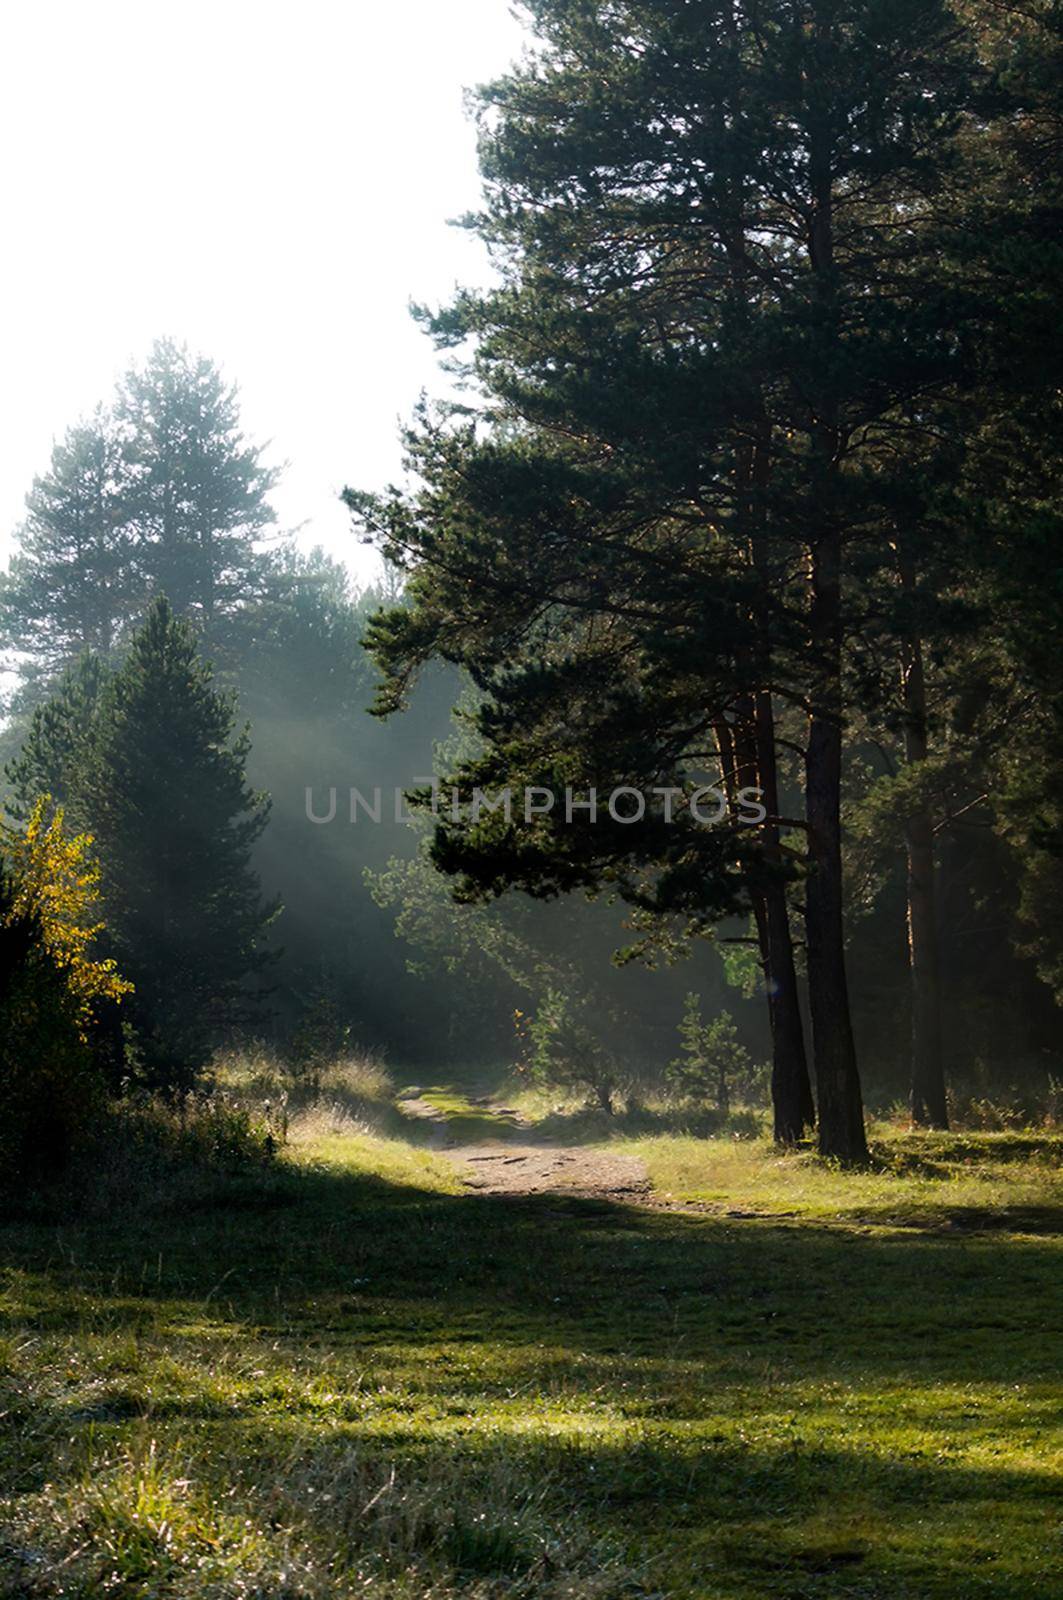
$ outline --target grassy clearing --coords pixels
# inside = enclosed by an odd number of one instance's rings
[[[728,1211],[749,1211],[759,1215],[911,1226],[1031,1226],[1035,1231],[1050,1230],[1063,1218],[1063,1133],[1052,1129],[912,1133],[898,1121],[873,1123],[869,1131],[872,1165],[865,1171],[847,1171],[821,1161],[812,1148],[782,1155],[770,1140],[766,1116],[741,1109],[717,1132],[710,1113],[703,1128],[696,1127],[697,1116],[680,1106],[634,1104],[611,1117],[577,1099],[558,1099],[538,1090],[524,1090],[511,1102],[534,1121],[536,1136],[554,1141],[593,1144],[642,1159],[659,1198]]]
[[[449,1162],[404,1140],[336,1129],[312,1107],[292,1117],[293,1140],[270,1179],[235,1204],[117,1215],[91,1225],[19,1223],[0,1228],[1,1596],[172,1599],[197,1597],[563,1600],[666,1596],[681,1600],[930,1600],[1048,1600],[1058,1594],[1058,1367],[1059,1197],[1053,1144],[975,1139],[964,1156],[940,1146],[932,1158],[948,1173],[907,1170],[899,1138],[892,1171],[842,1177],[801,1156],[778,1161],[759,1145],[653,1138],[632,1143],[662,1184],[722,1208],[700,1216],[544,1196],[520,1200],[458,1195]],[[1001,1227],[945,1227],[961,1194],[994,1206],[1007,1193],[1038,1209],[1040,1232],[1004,1208]],[[921,1208],[926,1228],[895,1226]]]
[[[620,1139],[612,1147],[639,1156],[646,1164],[656,1191],[663,1197],[734,1210],[745,1209],[768,1216],[784,1214],[815,1220],[934,1226],[1011,1226],[1015,1231],[1052,1229],[1063,1222],[1063,1136],[1047,1134],[914,1134],[883,1128],[872,1131],[872,1166],[864,1172],[833,1169],[810,1151],[781,1155],[768,1140],[699,1139],[670,1135]]]
[[[743,1139],[764,1137],[770,1133],[770,1119],[765,1110],[738,1107],[725,1119],[709,1106],[697,1108],[673,1101],[644,1100],[637,1093],[619,1102],[611,1115],[583,1096],[551,1093],[540,1088],[520,1086],[505,1101],[535,1127],[538,1136],[561,1143],[578,1143],[655,1136],[689,1136],[699,1142],[714,1136]]]

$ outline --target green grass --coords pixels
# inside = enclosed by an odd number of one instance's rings
[[[446,1159],[402,1140],[341,1131],[308,1111],[272,1178],[239,1192],[240,1203],[171,1211],[151,1207],[84,1225],[11,1224],[0,1229],[1,1595],[5,1597],[259,1597],[466,1597],[877,1600],[1048,1600],[1058,1594],[1059,1236],[1058,1144],[1044,1139],[879,1140],[880,1170],[864,1175],[832,1173],[807,1156],[777,1158],[761,1144],[654,1138],[615,1145],[643,1155],[660,1188],[713,1209],[680,1213],[545,1196],[515,1200],[463,1194]]]
[[[485,1104],[476,1104],[463,1089],[446,1086],[426,1088],[419,1091],[418,1098],[430,1106],[435,1116],[445,1121],[447,1138],[459,1144],[471,1143],[510,1138],[518,1125],[506,1107],[503,1112]]]
[[[785,1214],[808,1220],[938,1227],[1010,1227],[1012,1232],[1058,1227],[1063,1219],[1063,1136],[1052,1134],[909,1134],[884,1127],[871,1129],[872,1164],[867,1170],[843,1170],[823,1162],[810,1150],[794,1154],[779,1153],[768,1140],[698,1139],[676,1135],[615,1139],[608,1146],[642,1158],[659,1194],[727,1211],[744,1210],[767,1217]]]

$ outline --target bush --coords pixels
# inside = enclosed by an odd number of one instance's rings
[[[265,1046],[252,1044],[219,1052],[212,1062],[210,1078],[233,1102],[266,1117],[278,1142],[286,1139],[290,1121],[298,1133],[306,1132],[309,1118],[319,1127],[323,1113],[332,1126],[386,1134],[405,1128],[405,1120],[395,1106],[395,1084],[386,1067],[375,1056],[354,1049],[335,1059],[317,1059],[313,1064],[281,1058]]]
[[[588,1025],[580,1018],[576,1004],[558,990],[548,989],[544,995],[537,1012],[532,1018],[516,1013],[518,1032],[527,1052],[520,1069],[537,1087],[578,1090],[589,1093],[603,1112],[613,1114],[613,1100],[618,1088],[620,1073],[616,1061],[602,1046]]]
[[[61,975],[38,946],[28,954],[7,980],[0,1008],[0,1192],[7,1199],[59,1177],[97,1122],[106,1099],[105,1078],[93,1051],[79,1030],[74,1005]]]
[[[190,1093],[175,1099],[143,1094],[129,1098],[116,1108],[114,1131],[124,1133],[126,1144],[137,1145],[172,1164],[224,1168],[259,1162],[272,1154],[277,1142],[269,1118],[240,1105],[223,1093]]]
[[[272,1159],[279,1138],[268,1118],[236,1104],[220,1093],[197,1093],[174,1098],[142,1090],[104,1104],[80,1139],[60,1182],[23,1197],[21,1210],[51,1218],[75,1214],[113,1217],[122,1212],[164,1211],[190,1207],[273,1205],[287,1196],[283,1178]]]
[[[1007,1132],[1039,1127],[1057,1128],[1063,1120],[1063,1094],[1058,1083],[1050,1078],[1047,1090],[1040,1095],[1016,1089],[1005,1090],[994,1095],[973,1094],[950,1090],[948,1101],[950,1126],[966,1130],[986,1132]]]
[[[129,990],[110,960],[100,958],[95,948],[103,927],[95,917],[99,874],[90,854],[91,840],[85,836],[67,837],[62,815],[45,795],[35,806],[23,832],[0,828],[0,1109],[0,1191],[9,1199],[59,1176],[99,1118],[116,1067],[114,1008]]]

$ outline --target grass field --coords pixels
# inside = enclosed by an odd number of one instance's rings
[[[632,1597],[1054,1600],[1059,1593],[1060,1142],[1047,1136],[881,1137],[873,1173],[833,1174],[809,1156],[779,1157],[764,1143],[649,1136],[619,1142],[646,1161],[656,1192],[651,1206],[549,1196],[494,1198],[463,1193],[454,1164],[419,1141],[357,1131],[343,1110],[299,1121],[274,1170],[238,1177],[180,1210],[150,1206],[89,1223],[15,1222],[1,1228],[0,1407],[2,1414],[0,1596],[236,1597]],[[482,1115],[455,1094],[435,1099],[456,1120]]]

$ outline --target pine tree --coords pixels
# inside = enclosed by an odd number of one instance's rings
[[[17,534],[18,549],[0,586],[0,627],[4,644],[30,657],[37,672],[47,677],[87,651],[108,657],[121,637],[141,594],[134,558],[134,537],[126,518],[123,453],[111,419],[101,407],[89,422],[72,428],[54,448],[49,470],[36,479],[26,501],[28,515]]]
[[[972,345],[971,376],[963,391],[964,448],[910,458],[912,471],[896,536],[896,603],[885,602],[886,630],[901,645],[901,696],[892,732],[901,731],[903,766],[893,782],[880,785],[882,800],[892,787],[904,813],[912,1012],[910,1100],[913,1124],[948,1127],[940,973],[947,957],[938,909],[938,846],[966,826],[995,826],[1013,845],[1019,918],[1037,932],[1020,942],[1052,983],[1051,945],[1058,919],[1047,913],[1059,881],[1061,769],[1051,756],[1063,727],[1059,681],[1063,587],[1058,516],[1060,366],[1055,331],[1063,311],[1060,234],[1060,162],[1063,128],[1059,90],[1063,40],[1059,7],[1036,0],[1020,10],[979,5],[966,9],[982,64],[982,117],[963,138],[964,172],[938,229],[940,246],[954,280],[965,284],[964,338]],[[934,422],[939,440],[950,433],[946,407]]]
[[[106,674],[99,657],[87,653],[63,675],[53,696],[34,710],[19,752],[4,769],[12,792],[8,807],[16,820],[27,821],[40,797],[47,794],[57,805],[69,807],[75,815],[80,791],[80,769],[104,691]]]
[[[985,603],[1013,690],[995,772],[999,826],[1015,852],[1024,948],[1058,996],[1063,994],[1063,941],[1058,900],[1063,879],[1063,564],[1059,485],[1063,471],[1063,371],[1058,332],[1063,312],[1063,11],[1053,0],[1034,0],[1019,9],[987,7],[976,12],[984,52],[999,74],[1010,112],[995,131],[996,169],[975,221],[989,239],[986,295],[994,294],[996,341],[987,340],[983,370],[983,432],[968,477],[963,507],[978,554]]]
[[[769,826],[756,840],[725,829],[710,842],[679,830],[541,827],[532,835],[439,826],[436,861],[490,892],[511,883],[546,891],[612,880],[645,902],[707,922],[735,908],[758,905],[769,995],[784,996],[773,952],[790,950],[780,885],[803,853],[807,958],[822,1153],[861,1161],[866,1148],[844,959],[840,792],[846,718],[845,653],[867,624],[857,578],[892,560],[891,510],[911,452],[935,426],[934,397],[957,383],[956,305],[940,269],[932,226],[975,74],[962,28],[947,5],[919,0],[768,4],[752,10],[728,0],[636,0],[599,9],[563,0],[534,0],[527,6],[541,49],[526,65],[484,92],[481,149],[487,208],[472,224],[491,246],[505,282],[428,320],[442,347],[475,344],[468,375],[481,401],[449,415],[425,410],[408,436],[409,458],[425,487],[411,498],[349,499],[358,517],[411,572],[409,608],[377,622],[371,640],[389,679],[381,709],[398,705],[418,664],[436,654],[469,666],[485,698],[478,722],[486,753],[472,777],[608,780],[640,788],[688,785],[707,761],[731,784],[754,775],[770,804]],[[782,812],[777,724],[803,716],[804,852]]]
[[[672,1062],[668,1070],[668,1083],[681,1097],[695,1101],[715,1100],[715,1108],[723,1120],[730,1115],[732,1091],[743,1076],[749,1077],[753,1059],[739,1039],[733,1017],[725,1010],[708,1023],[703,1022],[700,997],[694,992],[686,996],[683,1015],[679,1025],[680,1053]]]
[[[165,592],[177,614],[188,618],[212,646],[225,646],[237,613],[263,592],[267,567],[259,543],[274,520],[267,496],[276,478],[241,432],[236,394],[213,363],[163,339],[155,345],[145,366],[127,373],[110,408],[99,408],[89,423],[73,428],[54,450],[49,471],[37,479],[27,499],[28,515],[17,536],[18,550],[0,584],[0,644],[19,652],[22,689],[15,706],[33,707],[48,692],[58,675],[87,650],[109,662],[122,650],[153,597]]]
[[[255,542],[274,519],[266,498],[276,475],[261,464],[261,451],[247,442],[240,431],[236,393],[211,362],[168,340],[159,340],[143,368],[131,370],[120,385],[114,409],[115,424],[124,441],[126,515],[135,530],[138,568],[147,595],[165,594],[177,615],[193,620],[209,640],[215,636],[219,623],[258,590],[262,572]]]
[[[255,980],[269,959],[262,940],[278,908],[264,905],[249,854],[267,822],[269,801],[249,790],[244,776],[250,733],[234,729],[234,697],[214,690],[211,667],[198,659],[194,632],[161,598],[153,604],[102,704],[80,781],[80,811],[89,821],[105,871],[105,912],[124,972],[136,987],[131,1007],[150,1077],[170,1089],[190,1084],[214,1041],[248,1008]]]

